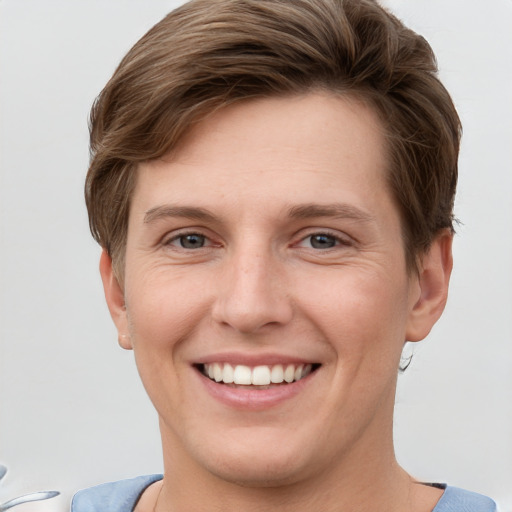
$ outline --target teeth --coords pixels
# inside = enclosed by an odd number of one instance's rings
[[[223,368],[218,364],[216,363],[212,366],[214,366],[214,378],[216,382],[219,382],[223,380]]]
[[[252,371],[252,385],[269,385],[271,382],[271,374],[269,366],[256,366]]]
[[[293,381],[295,377],[295,366],[291,364],[286,367],[286,368],[284,372],[284,380],[288,383],[294,382]]]
[[[271,373],[271,382],[274,383],[282,383],[284,380],[284,373],[283,366],[279,364],[277,365],[272,366]]]
[[[252,378],[251,371],[250,367],[241,365],[237,365],[234,370],[234,383],[241,385],[250,385],[252,382]]]
[[[312,370],[312,364],[301,364],[297,365],[291,364],[284,366],[280,364],[269,366],[265,365],[257,366],[253,368],[243,365],[239,365],[233,366],[227,363],[214,363],[210,364],[204,364],[203,373],[211,379],[220,382],[227,384],[266,386],[271,384],[290,383],[297,381],[307,376]]]
[[[222,379],[224,383],[233,383],[234,381],[234,371],[233,367],[229,364],[225,364],[223,370],[223,379]]]

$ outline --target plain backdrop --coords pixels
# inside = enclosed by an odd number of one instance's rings
[[[162,471],[157,418],[139,382],[131,353],[120,350],[104,301],[97,267],[100,251],[89,235],[82,186],[88,163],[87,117],[91,103],[129,47],[165,14],[181,2],[169,0],[1,0],[0,5],[0,460],[10,471],[0,485],[0,502],[19,494],[42,489],[59,489],[63,496],[51,501],[17,509],[64,512],[75,490],[105,481]],[[412,366],[400,378],[395,421],[397,458],[415,476],[426,481],[441,481],[494,496],[505,512],[512,512],[512,101],[512,0],[388,0],[384,3],[430,42],[438,57],[441,77],[452,94],[465,128],[460,163],[460,182],[456,211],[461,222],[455,242],[455,265],[449,302],[444,316],[427,340],[417,345]]]

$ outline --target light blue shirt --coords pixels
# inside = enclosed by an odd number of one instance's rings
[[[122,481],[104,484],[80,491],[74,496],[71,506],[71,512],[132,512],[140,496],[150,484],[162,479],[162,475],[149,475]],[[498,512],[495,502],[488,497],[454,487],[447,486],[442,497],[432,512]]]

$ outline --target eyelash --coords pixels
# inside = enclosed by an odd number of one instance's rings
[[[163,246],[173,246],[180,250],[194,250],[208,248],[215,245],[210,239],[207,235],[205,235],[198,231],[189,231],[181,232],[175,235],[168,239],[163,241]],[[202,237],[207,244],[197,248],[183,247],[183,245],[175,246],[172,242],[177,242],[191,236]]]
[[[349,246],[353,245],[347,237],[343,237],[336,233],[327,230],[323,230],[311,233],[301,239],[297,245],[300,245],[310,239],[310,244],[306,249],[316,249],[321,252],[326,252],[330,250],[334,250],[340,246],[350,247]],[[313,237],[324,237],[329,238],[333,240],[335,245],[331,247],[320,248],[318,247],[312,247],[312,241]]]
[[[353,245],[346,237],[342,237],[338,234],[328,231],[323,230],[321,231],[311,233],[301,238],[298,243],[293,245],[300,248],[317,250],[320,252],[326,252],[335,249],[340,246],[345,246],[347,247]],[[215,245],[209,237],[199,231],[190,230],[190,231],[181,232],[164,241],[163,245],[177,248],[178,250],[193,251],[201,249],[207,249]],[[312,237],[325,237],[333,240],[335,244],[331,247],[313,247]],[[194,236],[204,239],[203,240],[205,244],[198,247],[184,247],[183,242],[184,238]],[[300,245],[307,242],[307,240],[310,240],[308,248]],[[175,245],[174,243],[179,243],[179,245]]]

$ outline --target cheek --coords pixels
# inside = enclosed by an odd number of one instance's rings
[[[191,281],[188,276],[181,276],[177,273],[173,274],[171,279],[169,272],[152,275],[141,276],[136,280],[132,280],[138,285],[130,287],[127,283],[126,299],[127,311],[135,350],[142,350],[167,351],[179,344],[181,340],[190,335],[198,326],[206,314],[210,300],[201,290],[200,282]]]
[[[406,279],[402,276],[389,276],[382,272],[367,270],[356,272],[346,269],[341,269],[322,279],[313,279],[300,291],[304,311],[335,349],[340,359],[348,364],[352,359],[373,354],[379,357],[386,352],[401,352],[404,339],[408,309],[408,292]]]
[[[205,312],[201,298],[187,282],[184,287],[181,278],[170,279],[161,273],[157,276],[148,275],[138,279],[135,286],[135,280],[127,283],[126,303],[135,360],[140,377],[148,395],[159,414],[164,417],[171,415],[182,399],[181,393],[175,391],[181,387],[182,372],[188,368],[188,363],[184,361],[182,348],[199,327]]]

